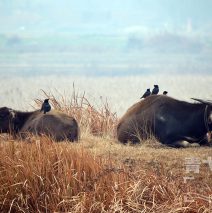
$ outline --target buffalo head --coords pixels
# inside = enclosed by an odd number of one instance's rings
[[[194,98],[190,98],[201,103],[206,104],[204,105],[208,106],[208,111],[209,115],[207,115],[208,119],[207,123],[208,121],[208,127],[211,132],[212,130],[212,101],[209,101],[208,99],[208,101],[200,99]]]
[[[0,132],[4,133],[8,133],[9,132],[13,129],[14,129],[15,112],[11,109],[6,107],[2,107],[1,109],[0,107]]]

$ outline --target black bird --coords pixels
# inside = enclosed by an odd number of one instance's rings
[[[164,90],[163,95],[167,95],[168,93],[169,92],[165,91]]]
[[[158,85],[154,85],[154,87],[152,91],[152,95],[154,95],[158,94],[159,90],[159,86]]]
[[[146,91],[140,99],[145,98],[151,95],[151,93],[150,89],[147,89]]]
[[[47,111],[48,113],[51,109],[51,107],[48,101],[49,101],[49,99],[45,99],[43,103],[40,111],[44,111],[44,113],[45,115]]]

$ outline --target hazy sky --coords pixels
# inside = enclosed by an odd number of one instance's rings
[[[106,1],[96,0],[14,0],[0,0],[0,32],[21,32],[32,33],[61,32],[84,33],[109,33],[109,34],[135,31],[139,31],[143,32],[147,31],[166,30],[175,31],[186,30],[199,31],[207,33],[211,31],[212,27],[212,15],[211,11],[212,5],[212,0],[108,0]]]
[[[31,73],[35,71],[40,73],[59,72],[63,69],[65,74],[66,72],[81,73],[108,73],[116,73],[121,74],[130,72],[135,74],[156,72],[158,73],[166,70],[176,72],[204,72],[211,73],[212,63],[212,0],[109,0],[105,1],[101,0],[0,0],[0,51],[12,53],[40,53],[44,52],[49,54],[44,57],[26,55],[26,56],[8,58],[3,56],[2,63],[15,65],[13,70],[9,65],[7,70],[23,73],[24,65],[26,68],[25,73]],[[61,53],[59,52],[75,54],[71,56],[65,55],[58,57],[52,53]],[[62,67],[57,68],[57,64]],[[101,52],[102,57],[98,56]],[[76,63],[78,68],[74,67]],[[5,68],[1,72],[5,72]]]

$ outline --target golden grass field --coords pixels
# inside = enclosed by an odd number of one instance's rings
[[[0,135],[0,212],[86,212],[153,212],[158,213],[191,212],[208,213],[212,212],[212,205],[210,196],[212,195],[212,169],[209,164],[203,161],[212,157],[212,150],[208,147],[177,149],[164,146],[152,138],[136,146],[119,144],[115,136],[115,131],[118,120],[117,114],[112,112],[107,101],[103,101],[101,107],[97,108],[89,102],[85,94],[81,96],[74,90],[69,99],[61,95],[58,100],[52,93],[43,93],[43,97],[50,97],[50,102],[54,109],[63,111],[75,117],[79,123],[81,130],[81,140],[77,143],[63,142],[57,143],[45,136],[40,137],[30,136],[24,140],[19,139],[15,140],[7,135]],[[190,158],[200,159],[199,173],[190,172],[186,174],[186,161]],[[40,106],[43,100],[35,99],[35,108]],[[186,176],[194,179],[185,181]]]
[[[82,137],[79,143],[70,143],[66,142],[56,143],[46,137],[38,138],[32,138],[27,141],[15,141],[11,139],[1,138],[0,145],[1,156],[0,161],[0,206],[1,212],[159,212],[163,213],[170,212],[211,212],[211,205],[209,197],[212,193],[212,172],[206,163],[201,163],[199,174],[190,173],[186,174],[185,158],[194,157],[205,161],[211,154],[211,148],[199,148],[173,149],[164,147],[156,142],[152,141],[150,146],[148,141],[143,145],[133,146],[127,145],[125,146],[118,143],[114,140],[91,136]],[[186,184],[183,179],[187,176],[193,176],[195,180],[188,180]],[[186,197],[189,200],[193,199],[193,201],[187,202]]]

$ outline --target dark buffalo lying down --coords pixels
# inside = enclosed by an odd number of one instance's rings
[[[132,143],[138,143],[142,139],[146,139],[152,135],[156,137],[160,142],[169,146],[178,147],[185,147],[195,145],[210,145],[210,138],[212,127],[212,103],[210,102],[197,99],[198,103],[190,103],[182,101],[177,100],[167,96],[161,95],[153,95],[135,104],[131,107],[127,111],[120,121],[117,128],[117,136],[119,141],[126,144],[129,140]]]
[[[25,137],[26,133],[30,133],[38,135],[44,134],[53,138],[57,141],[65,140],[66,139],[70,141],[77,141],[78,139],[79,130],[78,125],[75,119],[61,112],[55,111],[53,110],[45,114],[39,111],[28,112],[24,112],[16,111],[6,107],[2,107],[0,110],[0,133],[11,133],[14,137],[18,136]]]

